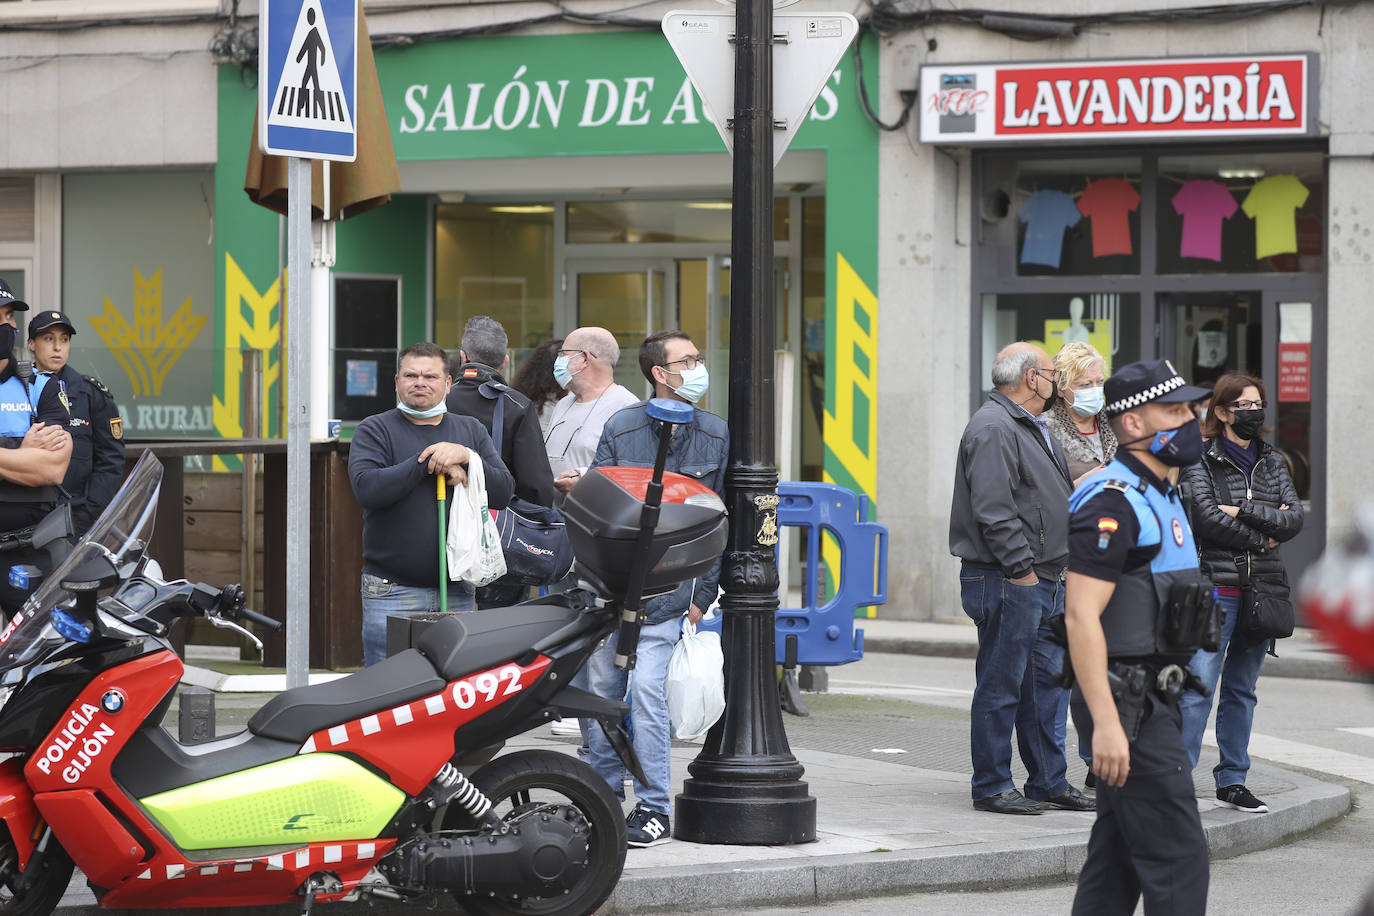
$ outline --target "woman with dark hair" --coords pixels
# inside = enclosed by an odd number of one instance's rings
[[[1215,689],[1217,699],[1216,736],[1221,758],[1214,770],[1217,805],[1260,814],[1269,809],[1244,786],[1249,767],[1248,746],[1256,701],[1255,687],[1269,643],[1246,642],[1235,630],[1242,601],[1242,584],[1259,580],[1287,584],[1286,572],[1276,548],[1301,532],[1304,511],[1283,458],[1259,436],[1264,433],[1265,395],[1261,379],[1232,371],[1217,378],[1203,424],[1204,450],[1202,460],[1184,470],[1181,483],[1199,551],[1201,569],[1211,580],[1224,615],[1218,652],[1198,652],[1189,665],[1207,687]],[[1187,691],[1182,698],[1183,735],[1193,766],[1197,764],[1212,699]]]
[[[537,410],[543,432],[547,436],[547,429],[551,406],[564,396],[565,392],[554,377],[553,366],[564,339],[552,339],[546,341],[530,352],[513,378],[512,387],[528,398]]]

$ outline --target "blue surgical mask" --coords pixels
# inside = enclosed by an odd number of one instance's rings
[[[707,369],[704,365],[699,364],[691,369],[686,369],[681,373],[682,384],[673,390],[681,397],[691,403],[695,404],[705,395],[709,387],[709,377]]]
[[[555,379],[562,389],[567,389],[572,379],[576,373],[570,371],[569,366],[571,357],[567,355],[561,355],[556,358],[553,369]]]
[[[1077,413],[1085,418],[1097,415],[1104,406],[1104,388],[1099,386],[1093,388],[1073,390],[1073,399],[1072,409]]]
[[[409,417],[416,419],[429,419],[443,414],[447,412],[447,407],[445,401],[441,400],[437,405],[426,410],[417,410],[406,405],[398,401],[396,408]]]

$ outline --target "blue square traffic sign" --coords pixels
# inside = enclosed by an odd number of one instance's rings
[[[356,160],[357,0],[263,0],[259,36],[259,146],[265,154],[343,161]]]

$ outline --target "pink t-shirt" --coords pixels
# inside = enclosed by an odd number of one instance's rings
[[[1238,209],[1238,204],[1225,185],[1213,180],[1190,180],[1172,198],[1173,209],[1183,218],[1180,246],[1180,256],[1207,259],[1220,262],[1221,258],[1222,222],[1232,216]]]

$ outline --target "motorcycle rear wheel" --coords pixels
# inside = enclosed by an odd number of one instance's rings
[[[56,908],[70,883],[74,867],[73,861],[55,841],[50,841],[40,862],[35,866],[31,858],[30,865],[39,869],[32,885],[22,894],[15,894],[11,883],[20,876],[17,849],[6,828],[0,826],[0,872],[7,878],[0,882],[0,913],[4,916],[46,916]]]
[[[532,804],[571,805],[590,825],[588,863],[584,873],[567,893],[553,898],[514,900],[468,897],[457,898],[460,905],[475,916],[587,916],[609,897],[621,876],[626,854],[626,828],[621,806],[605,782],[589,765],[565,754],[543,750],[527,750],[496,758],[471,775],[471,781],[492,800],[496,814],[506,820]],[[471,817],[451,806],[442,823],[445,829],[466,829],[474,826]]]

